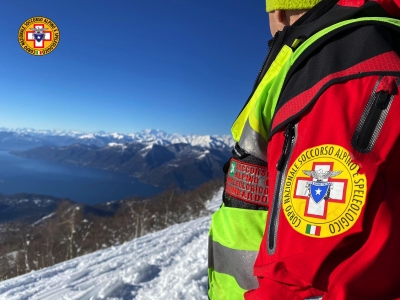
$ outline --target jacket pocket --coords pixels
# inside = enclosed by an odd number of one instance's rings
[[[397,92],[397,87],[400,81],[398,77],[388,76],[380,77],[376,84],[368,102],[363,112],[351,142],[354,149],[359,152],[363,153],[367,153],[371,152],[378,138],[384,124],[392,103],[394,96]]]

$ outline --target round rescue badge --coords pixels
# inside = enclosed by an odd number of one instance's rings
[[[54,50],[57,46],[59,42],[60,37],[60,33],[58,28],[54,22],[47,18],[43,17],[34,17],[27,20],[23,23],[19,29],[18,33],[18,37],[19,43],[23,50],[30,54],[39,56],[48,54]]]
[[[367,180],[365,175],[358,172],[360,167],[353,161],[348,151],[341,146],[327,144],[305,150],[296,159],[288,170],[283,193],[282,207],[287,220],[294,230],[304,235],[317,238],[324,238],[339,235],[350,229],[358,220],[363,208],[367,191]]]

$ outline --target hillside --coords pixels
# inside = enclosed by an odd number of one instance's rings
[[[0,194],[0,231],[1,229],[1,224],[8,222],[16,222],[30,224],[35,222],[44,217],[54,214],[57,208],[62,202],[66,202],[72,205],[79,206],[80,210],[85,214],[90,214],[105,217],[113,215],[114,211],[103,205],[98,205],[98,207],[87,205],[82,203],[78,203],[69,199],[63,199],[47,195],[40,195],[25,193],[21,193],[17,194],[9,195]]]
[[[148,146],[140,143],[133,142],[128,144],[111,144],[101,148],[93,145],[75,144],[63,147],[57,147],[43,146],[24,151],[12,152],[13,154],[24,157],[88,167],[116,171],[128,174],[138,179],[142,182],[152,185],[165,188],[172,186],[177,186],[184,189],[188,189],[194,188],[212,179],[223,177],[222,167],[229,158],[232,152],[227,148],[215,149],[211,149],[204,147],[181,143],[178,144],[164,145],[153,144]]]
[[[186,223],[178,224],[157,232],[149,234],[118,246],[105,249],[64,262],[57,265],[8,280],[0,282],[0,299],[14,300],[31,299],[51,300],[58,299],[103,299],[116,300],[139,299],[147,300],[156,299],[200,299],[207,300],[207,246],[210,215]],[[221,189],[208,204],[209,210],[216,210],[221,203],[222,191]]]

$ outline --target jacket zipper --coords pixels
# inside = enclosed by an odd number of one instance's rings
[[[284,182],[284,176],[287,170],[288,164],[292,151],[297,140],[296,133],[297,130],[295,124],[289,123],[284,133],[285,138],[281,156],[280,157],[276,166],[278,171],[273,202],[272,207],[270,211],[271,215],[269,222],[268,231],[268,242],[267,249],[269,254],[271,255],[275,253],[276,247],[277,233],[279,222],[279,213],[281,206],[282,193]]]
[[[286,160],[290,149],[289,150],[292,141],[294,137],[294,125],[293,125],[290,123],[289,123],[284,133],[285,138],[283,148],[282,153],[276,165],[276,169],[279,171],[282,171],[283,166]]]
[[[394,97],[392,94],[387,91],[376,92],[376,89],[380,81],[379,79],[375,88],[362,115],[358,125],[356,131],[353,136],[352,141],[352,145],[354,149],[362,153],[367,153],[371,151],[374,146],[377,139],[381,130],[386,119],[387,114],[390,108],[391,103]]]
[[[376,94],[375,100],[368,115],[367,115],[365,123],[360,132],[359,137],[357,140],[357,146],[361,149],[367,149],[369,145],[376,127],[377,127],[380,117],[382,113],[387,107],[390,97],[389,93],[385,91]]]

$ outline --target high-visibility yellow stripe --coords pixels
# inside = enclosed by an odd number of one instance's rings
[[[226,274],[216,272],[213,268],[208,269],[209,286],[208,295],[211,300],[243,300],[244,298],[244,294],[246,290],[241,288],[237,283],[234,277]]]
[[[223,205],[220,209],[215,212],[212,217],[212,221],[210,230],[210,234],[213,240],[228,248],[240,250],[258,251],[265,228],[267,216],[267,211],[263,210],[250,210],[237,208],[227,207]]]
[[[235,121],[231,129],[232,134],[235,141],[239,141],[245,124],[248,118],[252,128],[267,140],[267,127],[265,126],[270,124],[262,124],[262,117],[260,108],[265,107],[268,94],[269,89],[270,91],[270,86],[274,79],[278,74],[293,52],[291,48],[285,45],[281,49],[276,58],[261,81],[249,102]]]

